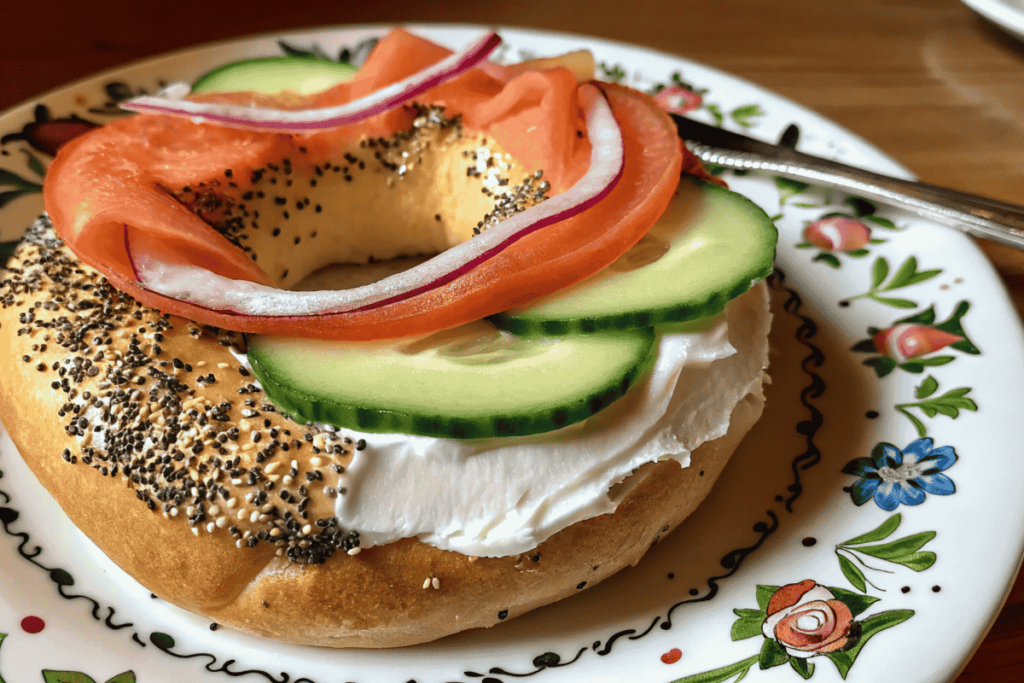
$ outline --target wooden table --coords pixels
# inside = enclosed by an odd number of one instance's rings
[[[812,109],[855,132],[900,161],[926,181],[1024,204],[1024,47],[954,0],[725,0],[702,1],[596,0],[577,2],[507,0],[486,3],[450,2],[217,2],[209,0],[177,0],[173,3],[108,0],[73,2],[20,3],[3,10],[4,39],[0,43],[0,110],[98,70],[199,43],[254,33],[344,23],[433,21],[515,25],[590,34],[673,52],[746,78]],[[1024,680],[1024,578],[1019,579],[992,630],[959,679],[964,683],[1002,683]],[[1010,288],[1019,309],[1024,313],[1024,254],[983,243]]]

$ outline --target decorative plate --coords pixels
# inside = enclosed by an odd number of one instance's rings
[[[1024,333],[993,268],[967,238],[856,197],[776,178],[726,172],[729,185],[760,203],[779,225],[778,273],[771,280],[776,315],[767,413],[736,454],[710,498],[678,531],[658,543],[639,565],[558,604],[488,629],[394,651],[336,651],[271,644],[230,631],[164,603],[125,575],[77,531],[31,475],[4,433],[0,452],[0,681],[153,682],[161,681],[396,682],[622,681],[697,683],[738,680],[942,681],[952,679],[984,636],[1015,576],[1024,544],[1024,459],[1017,457],[1023,438]],[[121,115],[116,102],[174,80],[192,80],[216,65],[246,57],[306,51],[359,62],[385,28],[360,27],[260,37],[199,48],[109,72],[39,98],[0,116],[0,237],[5,253],[42,208],[40,189],[47,164],[62,140]],[[769,140],[784,140],[804,150],[897,175],[907,172],[861,140],[820,117],[755,86],[678,57],[596,39],[507,29],[499,58],[510,61],[587,47],[597,56],[601,77],[651,92],[664,107]],[[476,34],[476,27],[416,27],[432,40],[459,47]]]

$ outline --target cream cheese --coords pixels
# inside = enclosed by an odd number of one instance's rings
[[[380,545],[411,536],[436,547],[477,556],[509,556],[529,551],[558,531],[584,519],[614,511],[625,491],[608,492],[643,464],[672,457],[686,468],[692,449],[727,432],[732,409],[748,394],[759,394],[767,355],[767,316],[753,314],[754,306],[764,306],[766,293],[762,286],[729,306],[726,313],[702,322],[701,327],[661,331],[657,360],[648,380],[592,419],[557,431],[528,437],[467,441],[395,434],[366,434],[343,430],[354,439],[365,438],[372,447],[357,452],[337,484],[347,492],[336,499],[335,511],[341,527],[359,530],[362,547]]]
[[[733,408],[748,394],[760,396],[768,352],[767,288],[761,283],[749,293],[729,303],[724,313],[686,326],[664,327],[659,332],[657,358],[649,377],[597,416],[557,431],[525,437],[460,440],[398,434],[367,433],[321,425],[357,441],[364,438],[370,447],[354,452],[352,461],[334,484],[342,493],[335,500],[335,514],[341,527],[359,531],[361,547],[371,547],[413,537],[436,547],[476,556],[511,556],[529,551],[559,531],[579,521],[614,511],[629,489],[619,485],[644,464],[671,458],[688,468],[692,450],[727,433]],[[246,355],[234,351],[239,362],[248,366]]]

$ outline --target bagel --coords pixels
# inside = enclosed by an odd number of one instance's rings
[[[490,626],[579,591],[636,562],[657,539],[672,530],[707,495],[735,447],[760,415],[763,399],[758,389],[733,408],[727,434],[695,448],[685,469],[673,459],[646,465],[620,486],[629,488],[615,511],[573,524],[528,552],[506,557],[476,557],[438,549],[412,538],[361,550],[357,532],[332,526],[333,506],[322,485],[304,488],[306,474],[347,466],[356,450],[373,446],[290,420],[270,405],[230,348],[243,342],[236,334],[205,327],[149,309],[110,286],[100,274],[76,260],[44,220],[32,228],[0,278],[0,355],[10,369],[0,381],[2,421],[28,465],[76,526],[131,576],[166,601],[243,632],[287,642],[334,647],[392,647],[428,641],[463,629]],[[763,283],[729,305],[730,340],[759,381],[767,360],[768,298]],[[434,579],[440,588],[423,589],[424,581]],[[290,484],[274,475],[291,470]],[[251,547],[238,539],[265,538]],[[308,524],[320,533],[302,534]]]
[[[473,459],[496,458],[506,443],[523,444],[525,477],[523,500],[534,476],[557,490],[583,489],[583,481],[560,473],[559,449],[584,451],[583,470],[603,473],[590,499],[531,527],[531,520],[552,504],[545,498],[525,512],[512,505],[474,523],[496,533],[454,526],[446,510],[415,527],[388,526],[388,515],[415,519],[421,500],[397,500],[395,511],[356,502],[410,489],[384,442],[403,444],[411,437],[356,432],[291,417],[268,396],[245,355],[247,326],[218,310],[191,320],[189,306],[149,291],[134,279],[138,273],[128,246],[129,225],[139,229],[136,243],[166,244],[179,256],[197,245],[208,265],[223,255],[237,277],[293,289],[309,288],[309,273],[336,260],[362,262],[444,250],[494,221],[541,203],[580,177],[579,111],[568,106],[572,122],[555,121],[570,149],[546,156],[509,138],[520,158],[508,153],[489,132],[463,133],[461,120],[428,103],[370,124],[371,138],[340,134],[349,150],[376,146],[386,151],[363,176],[318,161],[332,138],[252,137],[190,123],[176,129],[151,116],[114,122],[94,138],[76,140],[57,158],[46,181],[47,215],[33,225],[0,275],[0,355],[11,369],[0,377],[0,418],[30,468],[79,529],[128,574],[166,601],[231,628],[283,642],[332,647],[398,647],[495,624],[578,592],[639,561],[649,547],[688,516],[711,489],[733,451],[762,412],[770,317],[767,289],[745,270],[700,302],[709,326],[645,332],[659,350],[673,335],[706,334],[717,351],[687,359],[687,346],[669,369],[637,370],[638,383],[608,409],[603,398],[586,421],[532,436],[493,436],[473,442]],[[553,235],[584,242],[578,251],[536,266],[525,280],[555,278],[534,292],[501,283],[501,272],[478,268],[433,291],[400,302],[393,320],[384,306],[331,319],[339,338],[360,340],[384,330],[392,337],[410,324],[465,323],[445,306],[476,286],[495,294],[475,298],[458,313],[472,321],[563,288],[613,261],[646,232],[670,204],[680,168],[691,166],[666,117],[639,93],[608,85],[610,110],[626,117],[624,155],[635,154],[610,197],[605,217],[620,233],[610,244],[583,232],[594,214]],[[372,221],[366,235],[331,251],[310,244],[318,231],[288,226],[291,253],[278,247],[281,230],[258,232],[255,194],[265,215],[310,207],[309,198],[275,197],[269,185],[291,187],[294,180],[315,186],[327,170],[343,204],[371,196],[357,209],[368,215],[389,202],[411,216],[413,229],[386,235]],[[513,250],[504,268],[512,271],[551,244],[531,235]],[[374,181],[393,189],[399,162],[411,149],[421,168],[401,180],[409,192],[377,191]],[[631,423],[646,391],[665,396],[657,421]],[[198,129],[197,138],[233,158],[196,161],[184,142]],[[519,489],[481,477],[472,495],[517,496]],[[604,425],[628,433],[630,439],[603,453]],[[546,78],[575,97],[574,76],[557,71]],[[432,494],[450,508],[466,490],[455,486]],[[146,149],[121,158],[109,154],[141,139]],[[282,151],[317,158],[274,166]],[[161,221],[192,225],[185,233],[161,232]],[[377,489],[353,474],[376,466]],[[433,297],[442,305],[424,316],[417,302]],[[512,167],[529,173],[520,185],[508,185]],[[530,519],[506,534],[505,522],[519,514]],[[515,105],[510,116],[522,127],[532,121]],[[572,257],[591,261],[588,272],[577,271]],[[278,319],[268,331],[288,330],[288,319]],[[456,483],[468,470],[455,466],[449,476]],[[439,439],[433,446],[455,450],[454,441]],[[389,47],[411,39],[399,31]],[[659,144],[644,145],[645,130]]]

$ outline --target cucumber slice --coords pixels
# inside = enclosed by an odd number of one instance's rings
[[[250,336],[247,355],[270,400],[300,421],[322,422],[362,431],[460,438],[524,435],[547,432],[588,418],[617,400],[647,370],[654,356],[654,333],[647,329],[558,339],[521,339],[481,321],[419,339],[390,344],[338,342],[271,336]]]
[[[743,196],[686,175],[666,213],[637,245],[606,269],[574,286],[490,318],[498,327],[520,335],[553,335],[644,327],[669,322],[682,322],[710,316],[722,310],[726,303],[749,289],[772,271],[777,237],[776,228],[765,212]]]
[[[289,90],[305,95],[321,91],[351,79],[357,71],[351,64],[312,57],[294,56],[278,56],[243,60],[229,63],[214,69],[200,77],[192,86],[192,92],[218,92],[251,91],[268,94]]]

